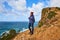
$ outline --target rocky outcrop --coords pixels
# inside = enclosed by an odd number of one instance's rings
[[[50,25],[60,26],[60,8],[56,7],[53,7],[49,8],[44,8],[42,11],[41,20],[39,21],[39,25],[37,26],[41,27],[43,25],[52,26]]]
[[[58,7],[53,7],[49,8],[44,8],[42,11],[41,19],[38,24],[38,27],[35,27],[34,32],[34,34],[32,35],[29,34],[29,30],[26,31],[18,34],[17,36],[12,39],[13,40],[60,40],[60,8]]]

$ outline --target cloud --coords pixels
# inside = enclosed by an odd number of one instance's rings
[[[33,11],[35,16],[37,20],[40,20],[41,18],[41,12],[43,8],[48,7],[60,7],[60,0],[48,0],[50,1],[46,0],[44,3],[44,1],[42,2],[38,2],[37,4],[33,3],[32,7],[28,7],[28,9],[31,11],[29,12]]]
[[[51,8],[52,7],[60,7],[60,0],[50,0],[49,4]]]
[[[34,4],[33,2],[32,8],[29,8],[29,10],[34,12],[35,14],[36,16],[37,14],[37,13],[41,12],[41,10],[44,6],[44,4],[42,3]]]
[[[48,0],[50,1],[46,0],[41,2],[36,3],[38,4],[33,3],[31,8],[30,6],[29,8],[29,5],[27,8],[26,3],[27,0],[0,0],[0,21],[28,21],[28,17],[29,17],[31,11],[33,11],[35,16],[36,21],[39,21],[41,17],[41,12],[43,8],[48,7],[57,7],[55,6],[60,7],[60,2],[59,4],[60,0]],[[4,4],[6,1],[7,4],[6,5]],[[8,8],[6,8],[7,6],[8,3]],[[12,8],[9,8],[10,7]]]
[[[8,10],[5,8],[5,6],[7,7],[7,4],[6,5],[2,4],[5,3],[5,2],[8,3],[8,5],[12,7],[12,10],[9,10],[9,11],[19,11],[19,12],[22,12],[26,10],[26,0],[0,0],[0,3],[1,5],[0,5],[0,12],[4,11],[7,12]],[[5,9],[3,10],[3,9]],[[6,10],[6,11],[5,10]]]
[[[25,10],[26,8],[26,0],[9,0],[8,2],[10,3],[7,3],[15,9],[19,11]]]
[[[37,4],[33,3],[32,7],[28,7],[27,9],[26,4],[26,0],[6,0],[2,1],[2,0],[0,2],[1,5],[0,6],[1,10],[0,8],[0,21],[27,21],[31,11],[33,11],[37,22],[38,21],[39,21],[41,17],[41,12],[42,8],[46,5],[42,2],[38,2]],[[13,7],[9,10],[4,7],[7,5],[3,6],[5,5],[2,3],[7,2],[8,4],[8,6]],[[2,15],[2,16],[1,17],[1,15]]]
[[[45,5],[43,4],[45,3],[40,2],[36,4],[33,3],[32,7],[31,8],[29,7],[27,8],[31,11],[29,12],[33,11],[35,16],[35,19],[39,21],[41,19],[41,15],[42,7],[43,9]]]
[[[0,0],[0,21],[22,21],[20,20],[25,21],[23,19],[25,18],[24,13],[28,12],[27,11],[26,4],[26,0]],[[8,6],[12,7],[10,10],[6,9],[7,8],[7,4],[8,2]],[[6,3],[6,4],[5,5],[5,3]],[[8,7],[8,8],[9,8],[10,7]]]

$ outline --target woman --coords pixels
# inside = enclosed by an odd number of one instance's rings
[[[34,25],[35,19],[33,13],[33,12],[30,13],[29,22],[29,26],[30,34],[32,35],[34,31]]]

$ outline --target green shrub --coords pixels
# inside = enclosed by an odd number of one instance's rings
[[[51,8],[48,9],[51,10]]]
[[[55,17],[56,13],[52,11],[49,13],[48,14],[47,18],[50,19],[53,17]]]
[[[0,37],[1,40],[9,40],[12,38],[17,34],[16,31],[14,29],[11,29],[9,32],[9,33],[6,33],[6,32],[2,34],[2,36]],[[2,37],[2,38],[1,38]]]
[[[39,25],[40,28],[43,24],[43,22],[40,22]]]
[[[1,40],[1,37],[0,39]]]
[[[59,11],[60,9],[59,7],[56,7]]]
[[[10,36],[11,35],[15,35],[16,34],[16,30],[12,29],[9,31]]]
[[[21,30],[16,31],[19,33],[20,31]]]

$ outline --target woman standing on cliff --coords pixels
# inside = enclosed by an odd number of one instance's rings
[[[32,35],[34,31],[34,25],[35,19],[33,13],[33,12],[30,13],[29,22],[29,26],[30,34]]]

